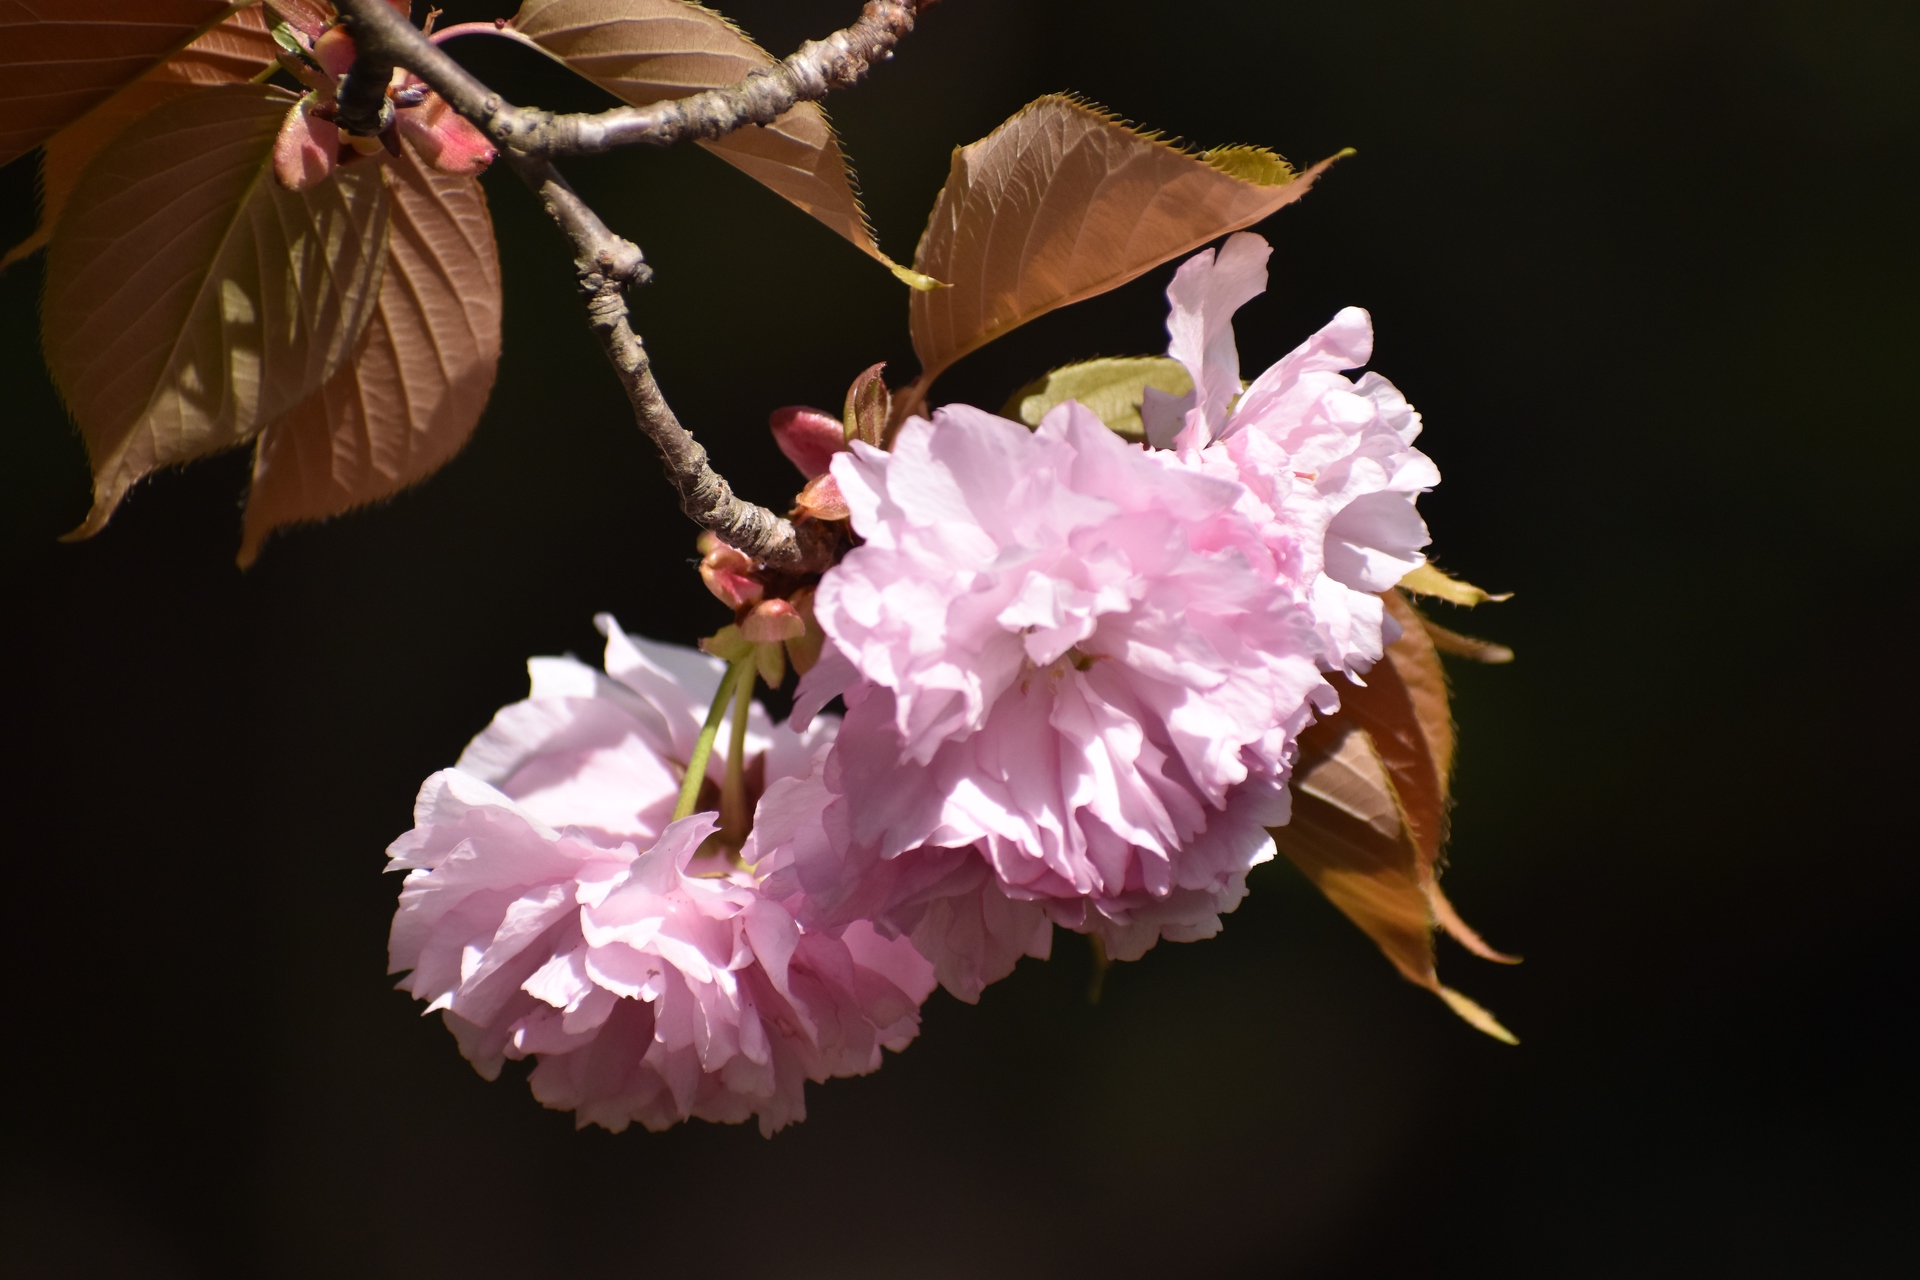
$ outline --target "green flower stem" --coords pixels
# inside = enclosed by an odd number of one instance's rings
[[[719,685],[689,760],[681,791],[673,815],[675,821],[689,816],[694,812],[720,722],[726,711],[734,688],[746,667],[746,663],[736,662],[729,666]]]
[[[744,774],[748,719],[756,682],[755,654],[749,653],[735,668],[741,673],[736,682],[735,699],[732,715],[729,752],[722,790],[720,813],[722,839],[736,851],[743,845],[749,825]]]

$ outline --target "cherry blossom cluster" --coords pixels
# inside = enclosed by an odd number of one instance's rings
[[[605,617],[605,672],[569,660],[535,659],[530,698],[502,710],[453,767],[427,780],[411,831],[389,851],[405,878],[390,954],[404,988],[442,1012],[468,1058],[490,1078],[507,1058],[537,1058],[530,1082],[540,1101],[611,1129],[756,1116],[766,1133],[804,1115],[804,1081],[868,1072],[917,1034],[920,1006],[937,985],[970,1002],[1026,955],[1046,957],[1056,926],[1092,936],[1114,960],[1213,935],[1246,894],[1249,869],[1273,857],[1300,731],[1339,704],[1329,672],[1362,676],[1397,634],[1378,597],[1421,563],[1428,534],[1414,504],[1439,474],[1414,445],[1421,419],[1379,375],[1346,378],[1372,355],[1369,317],[1351,308],[1244,386],[1230,319],[1266,286],[1267,243],[1245,232],[1184,262],[1170,285],[1169,353],[1193,379],[1186,397],[1147,391],[1144,444],[1129,442],[1074,400],[1059,405],[1034,428],[961,405],[904,421],[887,441],[850,395],[845,421],[798,408],[774,415],[775,440],[808,478],[794,517],[843,524],[845,554],[817,579],[781,581],[728,547],[708,543],[701,573],[736,618],[699,652],[633,639]],[[789,664],[801,670],[792,718],[776,726],[750,698],[756,677],[777,685]]]

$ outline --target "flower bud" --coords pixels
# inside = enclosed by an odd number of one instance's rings
[[[796,509],[800,514],[823,520],[844,520],[849,518],[850,511],[834,477],[829,473],[816,476],[802,489],[796,500]]]
[[[781,599],[763,600],[757,604],[740,625],[741,636],[747,641],[758,644],[776,643],[800,637],[806,632],[806,625],[799,613],[789,601]]]
[[[846,448],[845,432],[841,423],[826,412],[803,406],[789,406],[774,411],[770,416],[770,427],[780,449],[808,479],[827,473],[832,456]]]
[[[753,561],[743,553],[710,535],[703,535],[700,546],[704,554],[699,566],[699,571],[703,581],[712,594],[728,607],[736,610],[761,598],[765,588],[754,575]]]

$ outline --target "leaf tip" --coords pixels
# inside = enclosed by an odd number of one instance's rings
[[[1436,567],[1429,561],[1420,565],[1405,575],[1397,585],[1406,592],[1442,599],[1451,603],[1470,607],[1485,602],[1503,602],[1512,598],[1513,592],[1492,593],[1466,581],[1453,578]]]
[[[4,256],[0,256],[0,271],[27,257],[47,245],[50,239],[50,230],[43,225],[40,229],[8,250]]]
[[[1438,993],[1454,1013],[1476,1029],[1505,1044],[1517,1046],[1519,1039],[1479,1004],[1455,990],[1443,986],[1438,988]]]
[[[888,260],[887,265],[893,274],[912,289],[919,292],[928,292],[952,287],[948,283]]]

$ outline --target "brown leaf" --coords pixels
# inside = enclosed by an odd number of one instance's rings
[[[237,11],[44,142],[41,166],[41,220],[36,232],[0,258],[0,269],[46,244],[72,191],[87,164],[126,127],[163,104],[205,86],[246,82],[275,61],[278,50],[272,39],[262,10],[256,6]]]
[[[228,14],[231,7],[222,0],[0,0],[0,165],[11,161],[85,114]]]
[[[370,161],[344,166],[334,180],[297,194],[278,186],[269,173],[270,149],[293,96],[264,85],[216,86],[163,106],[122,132],[84,172],[50,245],[42,326],[45,357],[86,441],[95,476],[93,509],[74,537],[97,533],[131,485],[151,471],[239,443],[313,394],[347,361],[374,310],[386,242],[389,202],[378,164]]]
[[[1245,147],[1194,155],[1133,129],[1085,103],[1060,95],[1037,99],[984,139],[958,149],[915,256],[915,268],[952,286],[911,297],[911,332],[923,372],[896,410],[916,411],[933,379],[957,359],[1040,314],[1117,287],[1165,261],[1260,220],[1304,194],[1331,159],[1297,175],[1273,153]]]
[[[489,397],[501,348],[501,279],[489,212],[478,180],[438,173],[407,146],[388,168],[392,206],[388,261],[375,311],[354,359],[305,402],[268,426],[259,437],[239,563],[248,566],[271,530],[294,521],[321,519],[391,495],[434,472],[465,445]]]
[[[643,106],[734,84],[775,60],[720,14],[686,0],[524,0],[512,29],[564,64],[631,105]],[[912,275],[883,254],[867,221],[846,162],[826,116],[817,103],[801,103],[768,126],[749,125],[721,138],[699,144],[793,203],[913,284]]]
[[[1508,646],[1455,632],[1423,617],[1422,622],[1429,637],[1439,651],[1488,664],[1503,664],[1514,660],[1514,651]]]
[[[1435,647],[1416,611],[1395,591],[1382,598],[1404,632],[1359,685],[1335,676],[1342,703],[1340,711],[1303,731],[1292,782],[1293,814],[1288,824],[1272,831],[1279,848],[1374,941],[1407,978],[1438,993],[1464,1019],[1496,1038],[1512,1038],[1484,1009],[1438,982],[1431,934],[1436,923],[1483,958],[1510,962],[1463,923],[1438,887],[1438,869],[1444,841],[1454,739],[1445,679]]]

